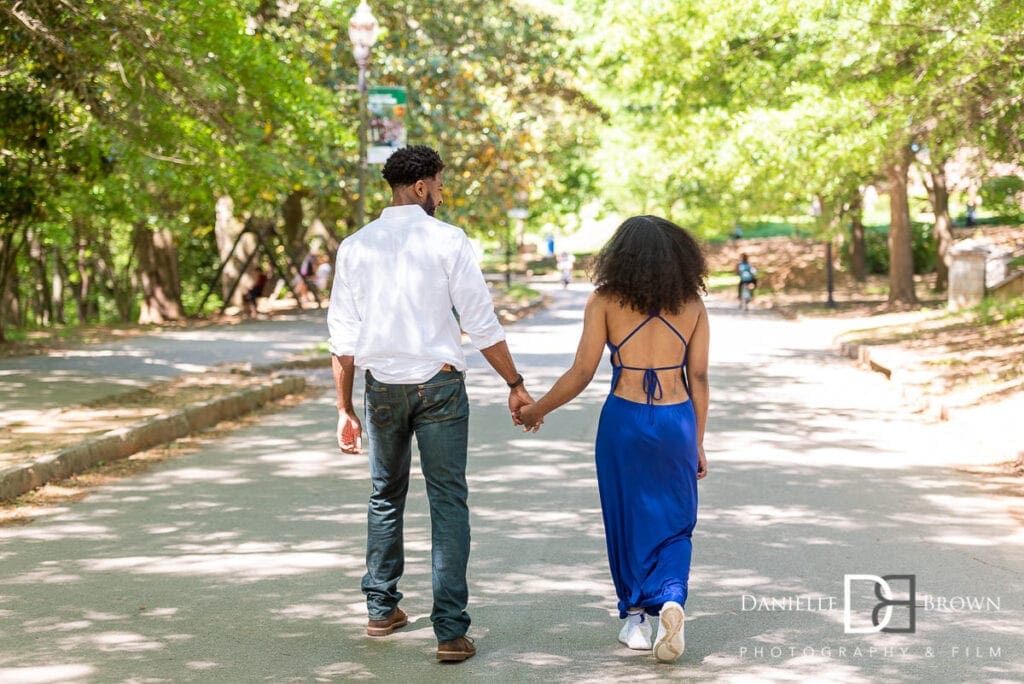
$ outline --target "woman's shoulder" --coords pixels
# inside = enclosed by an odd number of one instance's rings
[[[589,309],[599,309],[603,311],[622,309],[622,305],[618,300],[599,290],[595,289],[589,296],[586,306]]]
[[[703,300],[699,297],[683,302],[676,313],[672,314],[667,314],[663,312],[662,316],[675,324],[681,325],[688,328],[702,317],[706,315],[706,309]]]

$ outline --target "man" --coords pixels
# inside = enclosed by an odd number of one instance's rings
[[[369,614],[368,636],[386,636],[409,622],[406,613],[397,606],[403,595],[396,589],[404,568],[403,515],[409,480],[412,436],[416,436],[431,514],[433,586],[432,624],[438,641],[437,660],[459,662],[475,655],[475,646],[465,634],[470,624],[466,572],[470,543],[466,477],[469,407],[464,382],[466,363],[461,347],[461,328],[510,388],[508,404],[515,423],[519,408],[532,402],[509,351],[470,242],[461,229],[432,218],[442,199],[442,159],[427,146],[411,146],[392,153],[381,173],[392,189],[392,202],[378,218],[344,241],[338,252],[328,318],[338,413],[337,437],[342,453],[360,453],[361,424],[352,404],[354,366],[365,369],[365,411],[372,489],[368,510],[367,571],[362,581]]]

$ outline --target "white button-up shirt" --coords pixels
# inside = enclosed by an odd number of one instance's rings
[[[355,365],[370,370],[378,381],[395,384],[414,384],[429,380],[445,363],[464,371],[467,366],[461,343],[460,325],[478,350],[505,340],[505,334],[494,312],[493,301],[468,238],[461,229],[431,217],[418,204],[386,207],[380,217],[343,241],[338,251],[328,316],[331,353],[354,356]]]

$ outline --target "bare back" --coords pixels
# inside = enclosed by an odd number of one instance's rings
[[[698,300],[684,304],[678,314],[663,313],[653,316],[623,306],[616,301],[605,299],[604,313],[609,345],[615,354],[613,362],[623,366],[613,394],[630,401],[663,404],[683,403],[691,398],[681,368],[686,358],[688,346],[705,311],[702,301]],[[651,396],[643,369],[654,369],[661,390]]]

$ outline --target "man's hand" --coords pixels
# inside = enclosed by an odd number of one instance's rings
[[[520,409],[527,405],[534,403],[534,400],[526,390],[524,385],[520,385],[510,390],[508,404],[514,425],[522,425],[519,415]]]
[[[349,454],[357,454],[361,453],[361,424],[358,418],[353,414],[343,409],[339,409],[337,431],[337,439],[340,450],[344,453]]]

